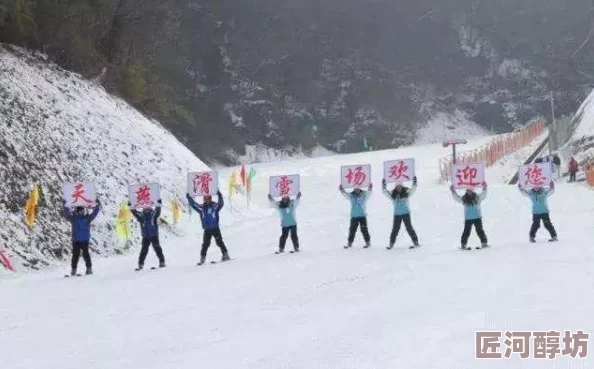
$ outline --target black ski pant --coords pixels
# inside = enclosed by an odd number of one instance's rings
[[[465,223],[463,232],[461,238],[461,245],[466,247],[473,225],[482,245],[487,243],[487,237],[485,233],[483,228],[482,219],[474,219],[472,220],[466,220]]]
[[[395,215],[393,222],[392,231],[390,235],[390,245],[394,244],[399,233],[402,224],[404,222],[405,228],[411,239],[414,243],[418,243],[418,238],[416,233],[412,225],[411,220],[410,214],[405,214],[403,215]]]
[[[81,251],[87,269],[91,269],[92,265],[91,259],[89,251],[89,241],[73,241],[73,251],[72,255],[71,266],[72,270],[76,271],[81,254]]]
[[[159,238],[157,235],[152,237],[142,237],[142,245],[138,261],[139,266],[143,266],[148,253],[149,247],[151,244],[161,264],[165,262],[164,254],[160,245]]]
[[[545,227],[550,234],[552,238],[558,237],[556,231],[551,221],[548,213],[544,214],[533,214],[533,221],[532,225],[530,229],[529,235],[530,239],[535,238],[537,232],[540,226],[541,219]]]
[[[576,180],[576,173],[574,172],[570,172],[569,175],[569,182],[575,182]]]
[[[201,252],[201,257],[206,257],[209,248],[211,243],[211,239],[214,238],[216,244],[220,249],[223,255],[228,252],[223,240],[220,229],[219,227],[212,229],[205,229],[203,235],[203,242]]]
[[[299,249],[299,242],[297,232],[297,227],[296,225],[294,226],[282,227],[282,232],[279,241],[279,250],[282,251],[284,250],[289,233],[290,233],[294,249],[297,250]]]
[[[360,224],[362,234],[365,242],[368,243],[370,242],[370,236],[368,230],[367,221],[366,217],[358,217],[356,218],[351,218],[348,239],[348,244],[351,245],[354,240],[356,232]]]

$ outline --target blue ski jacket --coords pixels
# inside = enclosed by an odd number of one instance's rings
[[[91,237],[90,231],[90,227],[91,223],[97,216],[99,212],[101,204],[97,203],[90,214],[78,215],[67,207],[63,207],[62,216],[71,223],[72,233],[72,240],[75,242],[89,242]]]
[[[191,207],[198,212],[200,216],[203,229],[208,230],[215,229],[219,227],[219,213],[224,205],[223,195],[219,191],[217,194],[220,202],[212,202],[207,205],[201,205],[197,203],[188,195],[187,198]]]
[[[482,219],[481,206],[482,201],[486,198],[487,192],[486,186],[481,193],[477,195],[478,199],[477,204],[464,204],[462,200],[462,196],[458,195],[455,190],[451,190],[452,196],[454,200],[464,205],[464,212],[465,220],[471,220]]]
[[[140,212],[134,209],[131,210],[132,214],[138,221],[140,223],[142,236],[143,238],[158,237],[159,233],[158,224],[158,220],[160,216],[161,212],[161,207],[160,205],[156,207],[156,209],[151,211],[150,213]]]
[[[521,193],[526,196],[531,200],[532,206],[532,213],[535,215],[540,215],[549,213],[548,201],[548,197],[554,193],[554,188],[549,189],[543,189],[542,191],[538,192],[534,190],[528,191],[521,189],[520,190]]]
[[[277,209],[281,219],[281,227],[291,227],[297,225],[295,211],[299,204],[300,200],[300,195],[298,195],[296,199],[290,201],[287,207],[283,208],[281,206],[281,202],[275,201],[269,198],[270,205],[276,209]]]
[[[393,207],[394,215],[400,216],[410,214],[409,202],[409,198],[416,192],[417,186],[418,185],[414,184],[408,190],[408,197],[399,198],[401,197],[392,198],[391,193],[387,188],[383,187],[383,193],[393,202]]]
[[[359,218],[366,217],[366,204],[370,197],[372,190],[371,188],[367,191],[362,191],[359,197],[353,193],[348,193],[344,190],[340,190],[341,194],[348,200],[350,201],[351,207],[351,218]]]

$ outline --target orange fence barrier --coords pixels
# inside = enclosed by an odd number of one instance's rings
[[[492,166],[497,161],[501,159],[505,156],[513,153],[531,144],[533,140],[542,134],[546,128],[544,121],[534,121],[521,130],[499,136],[489,143],[476,149],[462,152],[456,154],[456,163],[475,163],[480,162],[484,163],[486,167]],[[453,157],[450,155],[439,159],[440,176],[443,181],[449,181],[451,178],[451,167],[453,163]]]

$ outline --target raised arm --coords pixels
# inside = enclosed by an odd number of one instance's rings
[[[222,194],[219,190],[217,193],[218,197],[218,210],[221,210],[223,208],[224,204],[224,199]]]
[[[155,220],[159,218],[161,214],[162,205],[162,201],[160,200],[158,200],[156,208],[154,218],[155,216]]]
[[[526,192],[526,190],[522,188],[520,183],[518,183],[518,189],[522,195],[527,196],[525,197],[529,197],[529,194],[527,190]]]
[[[339,190],[343,197],[345,197],[345,199],[349,200],[351,199],[351,195],[345,191],[343,187],[342,186],[341,184],[339,187]]]
[[[453,199],[458,202],[461,203],[463,203],[462,198],[455,190],[453,185],[451,186],[450,187],[450,191]]]
[[[410,197],[416,192],[417,188],[417,176],[413,177],[413,183],[411,187],[408,192],[409,197]]]
[[[92,212],[89,216],[89,221],[93,221],[97,216],[100,210],[101,206],[101,205],[99,201],[100,200],[96,200],[96,204]]]
[[[294,201],[294,206],[297,207],[299,206],[301,197],[301,193],[300,191],[297,195],[295,200]]]
[[[550,188],[547,193],[547,197],[552,195],[555,191],[555,185],[554,181],[551,181],[550,186]]]
[[[203,207],[195,202],[192,197],[188,194],[187,193],[186,197],[191,208],[200,213],[203,211]]]
[[[71,221],[72,219],[72,215],[70,209],[65,206],[65,204],[64,203],[62,211],[62,215],[66,220]]]
[[[270,193],[268,196],[269,205],[272,207],[277,208],[278,208],[279,204],[277,201],[276,202]]]

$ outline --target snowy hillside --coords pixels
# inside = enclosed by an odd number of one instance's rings
[[[438,183],[437,158],[448,151],[437,144],[386,151],[257,165],[251,214],[240,218],[229,205],[222,214],[222,233],[234,260],[226,264],[194,266],[199,257],[200,231],[188,233],[186,238],[163,242],[168,264],[166,270],[135,273],[136,255],[96,260],[96,275],[68,281],[62,278],[64,267],[0,282],[3,323],[0,327],[3,365],[9,368],[85,369],[183,369],[204,366],[212,369],[325,368],[372,369],[593,368],[594,360],[558,356],[555,360],[518,359],[475,360],[475,331],[583,330],[592,334],[594,301],[588,292],[593,283],[591,241],[592,193],[582,187],[562,183],[550,199],[551,215],[561,241],[557,244],[546,244],[546,232],[541,228],[536,245],[526,242],[531,218],[529,201],[513,186],[503,184],[500,168],[486,173],[490,191],[483,207],[485,227],[492,249],[464,252],[458,250],[464,210],[450,198],[447,187]],[[381,161],[412,156],[417,159],[418,191],[411,199],[412,219],[423,247],[408,251],[409,238],[403,229],[394,250],[386,251],[392,219],[392,205],[380,192]],[[349,218],[349,204],[337,191],[339,166],[356,163],[371,163],[376,189],[368,205],[372,248],[364,251],[359,234],[352,250],[344,250]],[[302,252],[297,255],[274,255],[280,231],[278,215],[266,202],[268,174],[301,173],[303,198],[297,212]],[[220,250],[212,244],[208,260],[220,259]],[[485,140],[473,140],[467,148],[479,146]],[[157,261],[151,251],[149,265]],[[470,244],[479,242],[473,233]]]
[[[580,162],[585,159],[594,156],[594,89],[589,96],[584,101],[574,116],[572,124],[575,124],[575,129],[574,133],[569,141],[560,151],[566,161],[570,156],[575,155],[576,159]]]
[[[155,181],[161,185],[165,217],[171,220],[169,205],[174,196],[184,197],[186,172],[208,168],[163,128],[156,123],[147,119],[122,101],[109,95],[102,89],[76,75],[46,64],[39,58],[23,53],[17,56],[0,47],[0,176],[4,179],[0,190],[0,221],[2,225],[0,246],[6,247],[17,265],[34,266],[38,263],[54,262],[62,254],[70,255],[69,224],[58,217],[61,204],[61,186],[64,182],[81,180],[95,182],[104,208],[94,226],[94,235],[91,246],[94,252],[104,255],[112,254],[126,247],[115,238],[114,221],[120,201],[127,201],[127,186],[138,181]],[[38,225],[31,231],[25,226],[23,207],[34,180],[41,184],[42,196]],[[164,237],[173,234],[165,229]],[[183,233],[183,224],[176,230]]]

